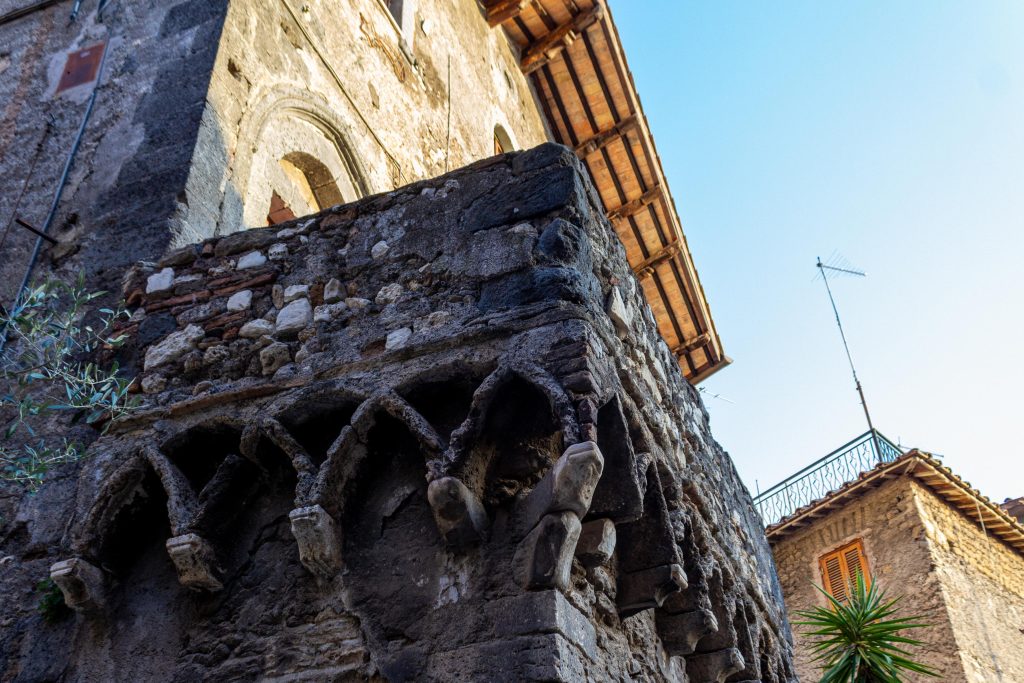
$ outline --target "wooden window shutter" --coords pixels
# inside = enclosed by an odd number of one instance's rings
[[[862,574],[866,584],[870,586],[870,575],[861,539],[858,539],[821,557],[820,564],[824,589],[839,602],[846,602],[849,597],[850,586],[855,583],[858,574]]]

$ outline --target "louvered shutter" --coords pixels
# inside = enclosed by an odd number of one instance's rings
[[[841,558],[838,553],[834,553],[823,559],[823,566],[825,578],[827,584],[826,589],[834,598],[841,602],[845,602],[847,597]]]
[[[866,585],[870,585],[870,575],[861,540],[858,539],[842,547],[821,557],[820,564],[822,575],[822,581],[827,592],[840,602],[844,602],[848,600],[850,588],[855,582],[858,574],[862,574]]]
[[[846,575],[850,584],[855,584],[858,575],[864,575],[865,582],[867,582],[867,577],[862,566],[860,548],[856,545],[844,551],[843,556],[846,567]]]

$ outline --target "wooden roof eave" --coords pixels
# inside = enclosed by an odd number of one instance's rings
[[[699,382],[731,362],[724,353],[668,184],[615,27],[605,0],[482,0],[484,15],[492,26],[501,25],[521,52],[521,66],[530,76],[554,139],[573,148],[586,165],[608,211],[608,217],[625,244],[631,267],[640,278],[654,278],[644,289],[663,336],[679,360],[682,370],[692,384]]]

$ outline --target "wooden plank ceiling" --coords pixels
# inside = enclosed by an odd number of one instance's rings
[[[484,11],[491,26],[501,26],[521,50],[521,69],[530,76],[556,141],[571,147],[585,163],[658,322],[660,332],[678,358],[685,376],[695,384],[731,362],[724,354],[631,76],[614,24],[604,0],[484,0]]]

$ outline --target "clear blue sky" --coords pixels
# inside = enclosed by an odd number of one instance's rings
[[[1024,369],[1024,3],[1019,0],[883,1],[612,0],[611,4],[632,69],[720,335],[734,363],[703,385],[735,403],[705,398],[716,437],[731,454],[750,489],[768,487],[866,429],[825,292],[812,264],[836,251],[869,273],[867,279],[835,281],[834,291],[876,427],[895,440],[943,455],[947,465],[993,499],[1024,495]]]

